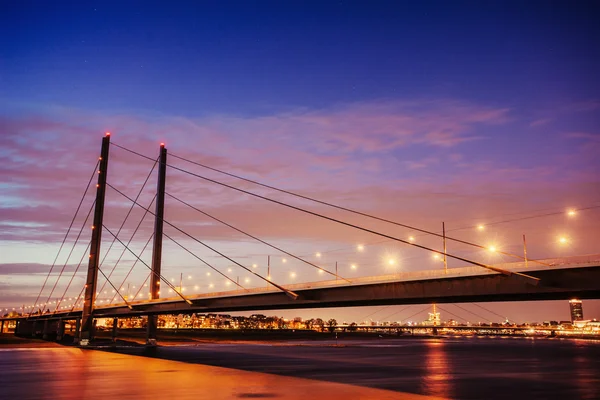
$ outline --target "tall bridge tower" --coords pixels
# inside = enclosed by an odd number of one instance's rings
[[[88,345],[93,338],[94,331],[93,316],[92,316],[96,298],[97,279],[98,275],[101,243],[101,239],[103,224],[104,207],[108,166],[108,162],[110,142],[110,133],[106,133],[102,140],[102,144],[99,162],[97,187],[95,205],[94,220],[92,228],[92,236],[90,248],[89,261],[85,289],[84,300],[81,323],[80,340],[80,344],[84,346]]]

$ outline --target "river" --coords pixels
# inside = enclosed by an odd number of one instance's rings
[[[101,351],[76,349],[70,347],[46,349],[0,349],[0,398],[14,399],[147,398],[209,399],[244,398],[343,398],[348,399],[387,398],[410,399],[424,396],[459,399],[600,399],[600,341],[534,338],[460,338],[355,340],[333,341],[288,341],[273,343],[206,343],[165,346],[149,351],[139,347],[123,347]]]

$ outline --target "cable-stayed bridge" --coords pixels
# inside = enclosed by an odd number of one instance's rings
[[[177,156],[181,160],[244,182],[246,186],[229,184],[170,164],[167,160],[167,150],[162,143],[157,159],[112,142],[109,133],[102,140],[101,153],[57,255],[34,303],[21,306],[20,314],[2,318],[2,324],[7,320],[17,320],[17,333],[35,332],[37,324],[44,320],[44,329],[59,329],[64,322],[76,320],[82,345],[94,340],[94,318],[148,316],[148,343],[155,344],[158,314],[384,305],[528,300],[589,299],[600,299],[600,255],[540,260],[527,259],[526,245],[521,256],[446,235],[445,227],[441,234],[358,211],[275,187]],[[334,270],[267,241],[203,210],[166,189],[168,168],[197,179],[342,226],[431,253],[445,263],[443,269],[429,270],[350,278],[340,273],[336,264]],[[273,251],[303,264],[329,279],[311,283],[283,284],[271,275],[270,260],[266,274],[259,273],[255,265],[247,265],[204,241],[165,217],[165,197],[269,248]],[[167,238],[200,263],[225,280],[233,289],[224,291],[210,290],[205,293],[196,293],[190,288],[166,278],[162,272],[163,238]],[[403,238],[291,204],[245,188],[249,184],[341,211],[442,239],[442,251],[416,242],[413,237]],[[69,234],[80,211],[89,187],[97,175],[96,194],[85,220],[69,253],[69,259],[83,235],[93,210],[91,239],[74,273],[70,277],[65,273],[67,262],[62,266],[58,277],[50,290],[49,279]],[[152,161],[153,165],[136,197],[127,195],[124,190],[107,179],[110,147],[116,147],[132,155]],[[230,268],[225,272],[188,247],[185,242],[192,242],[228,261],[235,267],[263,282],[259,287],[248,288],[231,274]],[[104,221],[106,190],[111,190],[131,205],[118,231],[107,227]],[[495,264],[481,262],[446,250],[450,242],[499,253],[517,260],[511,263]],[[146,216],[154,217],[153,231],[141,252],[133,251],[132,241]],[[123,286],[136,265],[146,267],[148,275],[135,294],[123,294]],[[149,204],[144,204],[140,197],[154,170],[158,166],[157,190]],[[87,280],[78,295],[68,294],[77,273],[87,258]],[[137,208],[144,214],[129,239],[122,232],[131,211]],[[135,260],[121,284],[116,283],[114,272],[120,260],[128,256]],[[124,249],[112,268],[104,262],[114,244]],[[68,286],[56,300],[51,300],[57,292],[57,285],[63,274]],[[152,260],[149,264],[141,256],[152,241]],[[112,241],[108,249],[101,258],[102,236]],[[449,259],[462,263],[463,267],[447,268]],[[164,232],[165,227],[178,234],[179,240]],[[98,285],[99,276],[105,280],[102,286]],[[100,298],[109,291],[109,298]]]

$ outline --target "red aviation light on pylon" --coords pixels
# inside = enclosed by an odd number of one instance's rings
[[[163,142],[161,142],[160,145],[160,147],[165,147],[165,143]]]
[[[106,132],[105,135],[105,136],[109,136],[112,134],[110,132]]]

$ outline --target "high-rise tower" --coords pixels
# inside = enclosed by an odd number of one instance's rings
[[[571,322],[579,321],[583,320],[583,315],[582,300],[573,299],[569,301],[571,318]]]

